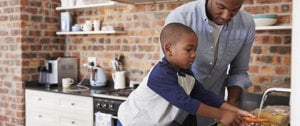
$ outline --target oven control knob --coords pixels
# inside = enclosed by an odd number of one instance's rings
[[[113,106],[114,108],[113,104],[111,104],[107,107],[111,110],[113,110]]]
[[[103,108],[107,108],[107,104],[106,103],[102,103],[104,104],[101,104],[102,109]]]
[[[96,106],[97,109],[100,109],[101,108],[101,104],[99,103],[97,103]]]

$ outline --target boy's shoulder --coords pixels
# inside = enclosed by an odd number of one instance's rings
[[[163,61],[160,61],[155,65],[151,71],[150,76],[160,77],[169,76],[177,76],[177,72],[179,75],[183,75],[187,74],[193,76],[194,76],[192,71],[189,69],[183,69],[178,72],[175,69],[172,65],[165,60],[161,60]]]

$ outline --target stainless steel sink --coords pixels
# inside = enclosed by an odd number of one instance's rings
[[[256,109],[260,107],[260,103],[262,99],[262,94],[247,93],[243,93],[240,98],[239,107],[245,110],[251,111]],[[290,98],[289,96],[283,96],[275,95],[271,93],[270,93],[268,97],[264,103],[264,106],[269,105],[285,105],[289,106],[289,102]]]

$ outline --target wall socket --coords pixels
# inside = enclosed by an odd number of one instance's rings
[[[96,57],[88,57],[87,61],[88,59],[88,63],[89,65],[92,61],[93,62],[95,67],[97,65],[96,62]]]

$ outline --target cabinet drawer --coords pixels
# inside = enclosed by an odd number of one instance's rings
[[[41,125],[45,126],[43,125],[49,126],[53,125],[54,122],[57,122],[57,117],[55,112],[51,111],[48,111],[36,109],[34,110],[30,110],[26,111],[26,125],[28,126],[37,125]]]
[[[26,97],[25,101],[26,99],[26,105],[35,106],[45,107],[49,108],[50,107],[54,107],[57,103],[57,99],[56,94],[47,92],[37,91],[30,90],[26,90],[25,93]]]
[[[82,114],[86,114],[93,113],[93,101],[91,97],[76,96],[68,95],[63,95],[61,96],[60,96],[58,104],[59,108],[65,111],[78,113]]]
[[[93,122],[92,118],[88,117],[89,118],[85,117],[81,117],[80,119],[80,116],[76,117],[73,117],[60,115],[59,120],[59,125],[62,126],[93,126]]]

